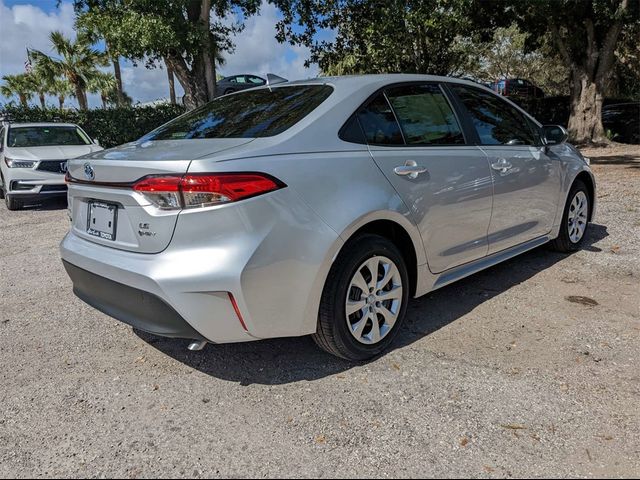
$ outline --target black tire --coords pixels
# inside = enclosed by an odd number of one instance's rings
[[[564,210],[560,230],[558,237],[550,242],[550,247],[556,251],[566,253],[575,252],[581,248],[588,233],[589,222],[587,221],[583,235],[577,242],[571,240],[570,235],[568,219],[572,201],[579,192],[583,192],[586,196],[588,203],[588,218],[590,217],[592,206],[592,200],[585,184],[580,180],[576,180],[571,187]]]
[[[5,197],[5,184],[4,179],[1,173],[0,174],[0,181],[2,185],[0,185],[0,199],[4,199]]]
[[[22,208],[22,202],[16,199],[13,195],[7,194],[6,194],[4,199],[7,209],[13,211],[18,210]]]
[[[364,361],[376,356],[386,349],[398,333],[404,321],[409,295],[409,282],[407,268],[401,253],[391,241],[378,235],[364,234],[349,241],[335,260],[325,283],[320,305],[317,332],[312,336],[317,345],[333,355],[352,361]],[[345,307],[352,279],[364,262],[375,256],[384,256],[395,264],[401,279],[402,291],[401,302],[398,315],[394,324],[385,336],[375,344],[364,344],[357,340],[349,330]]]

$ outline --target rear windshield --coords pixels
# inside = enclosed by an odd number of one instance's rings
[[[204,139],[211,138],[249,138],[273,136],[283,132],[304,118],[325,100],[333,91],[332,87],[324,85],[299,85],[267,89],[254,90],[223,96],[154,130],[140,140],[154,140]]]
[[[62,126],[42,127],[34,126],[32,127],[11,127],[8,134],[7,145],[10,147],[36,147],[47,146],[70,145],[87,145],[92,142],[83,131],[76,127],[70,126]]]

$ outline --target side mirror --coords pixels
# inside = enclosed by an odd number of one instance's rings
[[[94,144],[100,146],[100,143],[98,139],[96,138],[94,138],[93,141]]]
[[[549,146],[561,144],[567,141],[568,137],[568,133],[565,128],[559,125],[546,125],[542,127],[544,140],[545,144]]]

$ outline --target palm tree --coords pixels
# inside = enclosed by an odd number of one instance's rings
[[[63,111],[64,103],[66,98],[73,95],[74,89],[70,82],[66,78],[60,77],[55,79],[50,83],[48,93],[51,95],[58,97],[59,105],[59,109]]]
[[[85,35],[78,35],[75,41],[67,38],[59,31],[55,31],[50,34],[51,43],[59,58],[55,58],[37,50],[30,51],[30,58],[36,62],[40,67],[50,72],[54,77],[63,76],[72,84],[81,109],[85,111],[88,107],[86,94],[88,82],[98,73],[97,66],[106,66],[108,61],[105,55],[92,47],[90,42]]]
[[[28,102],[34,94],[35,89],[33,79],[30,75],[26,73],[2,76],[2,80],[5,82],[0,88],[0,92],[4,97],[18,96],[20,102],[23,107],[28,107]]]
[[[51,74],[51,73],[43,69],[35,67],[32,71],[28,73],[32,80],[35,93],[38,95],[40,103],[41,108],[44,109],[46,108],[45,100],[45,96],[49,91],[52,83],[54,79]]]
[[[117,81],[113,74],[102,72],[97,72],[92,77],[88,83],[87,88],[90,93],[96,93],[100,95],[102,100],[103,108],[107,108],[107,104],[110,96],[113,92],[117,90]]]

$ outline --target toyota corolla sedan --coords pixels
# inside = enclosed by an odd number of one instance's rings
[[[78,296],[93,307],[140,330],[163,336],[190,339],[190,349],[201,349],[207,342],[222,343],[311,334],[320,347],[350,361],[369,359],[386,349],[401,329],[409,300],[546,243],[566,253],[580,248],[595,210],[595,181],[585,158],[566,141],[566,130],[557,126],[543,126],[517,106],[476,83],[451,78],[419,75],[373,75],[290,82],[223,96],[158,128],[136,142],[70,161],[67,177],[73,226],[61,245],[62,259]]]
[[[64,176],[67,170],[67,160],[71,158],[102,150],[79,126],[73,124],[53,123],[8,123],[0,125],[0,198],[4,197],[8,210],[17,210],[25,204],[56,196],[65,196],[67,192]]]

